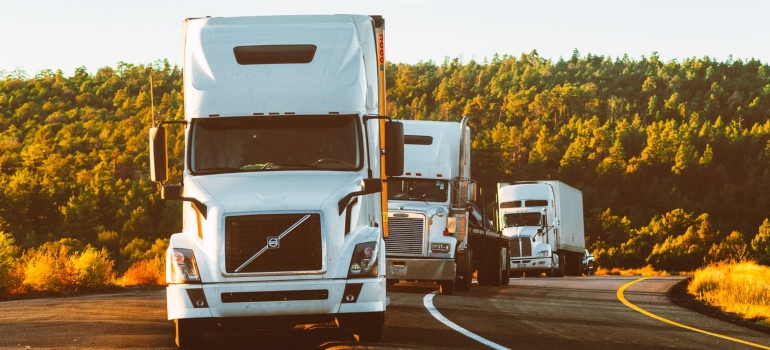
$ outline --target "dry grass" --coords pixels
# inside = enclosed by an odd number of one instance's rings
[[[665,271],[657,271],[650,265],[645,266],[645,267],[637,269],[628,269],[622,270],[618,268],[613,268],[610,270],[600,267],[595,271],[595,275],[606,275],[629,276],[642,276],[646,277],[651,276],[669,276],[670,274]]]
[[[693,278],[688,287],[688,292],[700,300],[718,307],[726,312],[740,315],[746,319],[761,322],[765,324],[770,324],[770,267],[759,265],[753,262],[728,263],[723,262],[711,265],[695,271]]]

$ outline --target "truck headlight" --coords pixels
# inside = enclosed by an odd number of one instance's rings
[[[169,263],[171,268],[171,283],[201,283],[201,281],[193,251],[189,249],[177,248],[172,248],[170,252],[170,259]]]
[[[365,243],[360,243],[355,246],[349,269],[348,278],[361,277],[376,277],[378,272],[377,269],[378,246],[377,242],[363,242]]]
[[[546,257],[550,256],[550,250],[544,250],[536,253],[535,256],[542,257]]]
[[[434,253],[449,253],[451,246],[449,243],[431,243],[431,251]]]

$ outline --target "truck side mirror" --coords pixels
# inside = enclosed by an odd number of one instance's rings
[[[404,136],[403,125],[401,122],[393,121],[386,121],[385,126],[385,162],[386,167],[385,172],[387,176],[399,176],[403,174],[404,170]]]
[[[367,178],[362,180],[362,190],[363,194],[369,194],[382,192],[383,188],[382,180],[378,178]]]
[[[151,181],[164,183],[168,178],[168,164],[166,134],[165,129],[162,125],[158,127],[151,127],[149,132],[150,150],[150,175]]]

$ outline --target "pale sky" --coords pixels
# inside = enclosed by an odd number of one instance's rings
[[[332,13],[377,14],[385,18],[386,60],[394,63],[443,62],[445,58],[460,58],[463,62],[491,60],[494,54],[516,56],[536,50],[542,58],[568,59],[576,48],[582,58],[587,54],[616,58],[625,54],[636,61],[657,52],[662,61],[709,57],[717,61],[758,59],[766,64],[770,61],[770,28],[767,24],[770,5],[768,0],[568,0],[463,0],[181,0],[0,0],[0,74],[22,69],[31,77],[43,69],[60,70],[70,77],[77,67],[85,66],[91,74],[103,67],[116,67],[120,61],[135,65],[148,64],[164,59],[180,66],[182,59],[182,21],[188,17],[296,14],[328,14]]]

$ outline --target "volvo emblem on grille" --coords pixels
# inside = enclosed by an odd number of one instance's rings
[[[267,239],[267,243],[268,249],[276,249],[280,248],[280,238],[276,236],[272,236],[274,237],[268,237]]]

